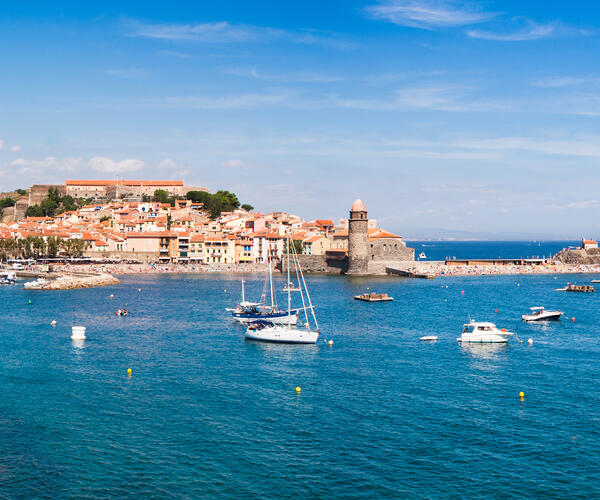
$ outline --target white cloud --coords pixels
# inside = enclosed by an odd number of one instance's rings
[[[567,208],[581,209],[596,208],[600,205],[600,201],[599,200],[591,199],[593,200],[588,200],[573,202],[566,205]]]
[[[543,140],[524,137],[503,137],[499,138],[467,141],[459,141],[454,143],[454,147],[475,149],[504,150],[520,150],[529,151],[552,155],[600,157],[600,138],[596,137],[562,140]]]
[[[142,169],[145,165],[143,161],[135,159],[128,159],[120,161],[116,161],[110,158],[98,156],[95,156],[88,161],[88,166],[94,170],[105,173],[116,173],[138,171]]]
[[[250,108],[261,105],[273,104],[282,102],[289,98],[292,94],[288,93],[274,92],[276,93],[230,95],[231,96],[219,97],[190,96],[182,97],[168,97],[165,104],[170,107],[181,107],[200,109],[229,109]]]
[[[557,23],[540,24],[527,19],[520,18],[519,23],[525,24],[522,28],[516,31],[510,32],[498,32],[478,30],[470,30],[465,33],[472,38],[496,41],[522,41],[535,40],[551,36],[557,33]]]
[[[131,25],[127,36],[154,39],[166,41],[192,42],[218,44],[231,43],[238,43],[268,39],[274,39],[303,44],[322,44],[340,48],[344,48],[352,45],[349,41],[345,40],[337,33],[309,29],[287,30],[268,27],[248,25],[234,25],[225,21],[193,24],[171,23],[165,23],[145,24],[136,20]]]
[[[509,108],[507,104],[479,101],[474,97],[465,98],[475,89],[464,86],[449,86],[440,85],[436,86],[425,86],[401,89],[396,91],[392,96],[386,98],[346,99],[336,99],[336,104],[341,107],[378,111],[406,109],[425,109],[456,112],[501,110],[505,111]]]
[[[229,159],[231,160],[223,161],[221,164],[222,167],[227,167],[231,168],[240,167],[244,166],[245,164],[242,160],[236,159]]]
[[[28,160],[22,157],[16,159],[7,164],[12,167],[19,167],[16,173],[40,172],[42,170],[52,169],[66,171],[72,171],[76,170],[82,166],[82,159],[78,158],[68,157],[61,160],[53,156],[49,156],[39,160]]]
[[[177,167],[177,163],[173,160],[169,158],[162,161],[158,164],[158,168],[161,169],[172,169],[176,167]]]
[[[194,41],[216,43],[245,41],[256,36],[255,27],[233,26],[225,21],[219,22],[195,24],[180,24],[176,23],[166,24],[145,24],[136,22],[132,31],[129,36],[135,37],[171,40]]]
[[[535,87],[548,88],[559,88],[578,85],[585,83],[590,80],[586,78],[565,76],[552,76],[550,77],[545,77],[536,79],[531,82],[531,85]]]
[[[8,150],[10,152],[19,152],[22,148],[18,145],[16,145],[8,146],[4,140],[0,139],[0,151],[4,150]]]
[[[496,14],[481,11],[476,5],[470,3],[442,0],[387,0],[376,5],[370,6],[365,9],[369,18],[387,21],[397,25],[427,29],[433,29],[439,27],[453,27],[469,25],[484,22],[496,16]]]

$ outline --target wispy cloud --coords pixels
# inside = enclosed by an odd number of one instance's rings
[[[454,143],[454,147],[483,150],[513,150],[530,151],[544,154],[583,157],[600,157],[600,138],[596,137],[581,138],[564,140],[545,140],[523,137],[503,137],[499,138],[467,141],[458,141]]]
[[[337,99],[337,106],[376,111],[407,109],[424,109],[457,112],[480,111],[505,109],[508,105],[497,103],[480,101],[472,97],[474,88],[466,86],[454,86],[434,85],[400,89],[396,91],[393,95],[386,98]]]
[[[245,164],[242,160],[236,159],[232,159],[224,161],[219,164],[223,167],[230,168],[237,168],[245,166]]]
[[[560,88],[574,86],[589,83],[599,83],[600,79],[596,78],[594,79],[590,78],[566,76],[550,76],[535,79],[531,82],[531,86],[543,88]]]
[[[535,40],[552,36],[558,33],[558,24],[554,23],[540,24],[525,18],[515,18],[514,22],[524,25],[515,31],[509,32],[501,32],[481,30],[469,30],[465,33],[472,38],[496,41],[522,41]]]
[[[141,78],[147,75],[146,70],[139,68],[126,68],[122,69],[105,69],[104,74],[121,78],[132,79]]]
[[[600,201],[598,200],[592,199],[590,200],[586,200],[573,202],[566,205],[567,208],[581,209],[598,208],[599,205],[600,207]]]
[[[387,21],[397,25],[426,29],[434,29],[440,27],[454,27],[470,25],[487,21],[495,17],[495,13],[482,11],[477,5],[471,3],[447,0],[387,0],[375,5],[365,8],[368,18]]]
[[[14,145],[8,146],[4,140],[0,139],[0,151],[5,150],[11,152],[18,152],[21,150],[21,146],[17,145]]]
[[[293,94],[284,92],[274,92],[270,93],[252,93],[217,97],[195,96],[190,96],[168,97],[164,102],[164,106],[169,107],[183,107],[197,109],[235,109],[252,108],[258,106],[281,103],[287,100]]]
[[[144,23],[135,21],[130,24],[127,36],[168,41],[193,42],[214,44],[237,43],[274,39],[301,44],[316,44],[327,45],[339,48],[345,48],[353,45],[350,41],[345,39],[342,35],[333,32],[310,29],[286,30],[276,28],[241,24],[237,25],[224,21],[192,24],[174,23]]]
[[[158,52],[157,50],[157,55],[168,57],[172,57],[182,59],[190,59],[195,57],[191,55],[186,53],[170,50],[159,50]]]
[[[259,71],[255,68],[229,68],[224,71],[231,75],[254,78],[260,80],[286,82],[303,83],[335,83],[345,80],[342,76],[332,74],[309,71],[301,71],[286,73],[276,73]]]
[[[88,161],[88,167],[99,172],[106,173],[117,173],[138,171],[142,169],[145,165],[143,161],[135,159],[128,159],[117,161],[107,157],[95,156]]]

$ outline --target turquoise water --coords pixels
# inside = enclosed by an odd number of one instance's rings
[[[243,330],[228,319],[224,309],[239,300],[240,276],[162,276],[126,276],[121,286],[61,292],[26,292],[20,287],[0,287],[2,330],[0,341],[0,497],[140,497],[285,498],[428,497],[599,497],[600,475],[597,462],[600,439],[599,294],[568,294],[551,291],[569,281],[585,282],[590,276],[469,277],[421,280],[308,277],[324,332],[318,346],[289,346],[244,342]],[[508,346],[460,346],[455,340],[468,316],[516,330],[521,339],[533,338],[533,346],[512,341]],[[577,321],[562,320],[552,325],[522,325],[519,316],[534,304],[560,308]],[[393,303],[367,304],[351,299],[367,287],[394,295]],[[75,347],[68,337],[73,324],[86,325],[88,337],[83,347]],[[263,285],[258,277],[246,276],[249,297]],[[438,334],[438,343],[421,343],[419,336]],[[127,306],[129,317],[115,317],[114,310]],[[519,402],[518,391],[525,391],[525,402]],[[335,340],[332,348],[322,340]]]
[[[407,245],[415,250],[415,257],[423,251],[426,255],[425,260],[443,260],[454,257],[458,259],[475,258],[489,259],[500,258],[540,258],[549,257],[568,247],[580,245],[580,241],[566,240],[562,241],[408,241]]]

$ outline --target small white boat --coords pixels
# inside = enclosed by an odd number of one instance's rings
[[[16,282],[16,272],[6,271],[4,272],[0,272],[0,284],[15,284]]]
[[[425,252],[421,252],[419,255],[419,259],[425,259],[426,257],[426,256]]]
[[[438,339],[438,337],[436,336],[424,336],[420,338],[420,341],[437,341]]]
[[[470,323],[463,325],[463,330],[460,337],[456,339],[458,342],[471,343],[506,343],[510,337],[515,334],[504,329],[498,329],[495,324],[488,322],[477,322],[471,319]]]
[[[530,310],[533,311],[529,314],[522,315],[522,320],[528,322],[537,321],[541,321],[558,320],[564,313],[556,310],[552,311],[548,310],[545,310],[543,306],[539,306],[535,307],[531,307]]]

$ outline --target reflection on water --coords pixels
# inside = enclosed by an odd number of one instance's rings
[[[503,358],[507,351],[507,343],[468,343],[464,342],[459,344],[463,352],[470,355],[475,359],[488,360],[499,360]]]
[[[85,340],[72,340],[72,346],[76,349],[83,349],[85,346]]]

